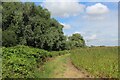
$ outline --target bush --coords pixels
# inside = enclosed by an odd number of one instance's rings
[[[3,52],[2,57],[3,55],[2,61],[3,59],[2,63],[3,61],[2,70],[2,75],[3,73],[2,77],[5,78],[38,78],[39,76],[40,71],[38,69],[39,67],[43,67],[42,66],[48,59],[49,58],[57,56],[67,54],[65,53],[70,53],[67,51],[58,51],[50,52],[40,49],[30,47],[21,45],[17,45],[19,46],[11,47],[7,47],[9,48],[3,47],[2,50]]]
[[[25,46],[15,46],[17,47],[2,48],[3,52],[3,61],[2,70],[3,78],[26,78],[26,77],[33,78],[36,76],[37,77],[35,74],[36,70],[38,65],[42,64],[46,59],[46,58],[49,53],[48,51],[47,53],[47,51],[34,48],[32,48]],[[38,64],[39,63],[41,64]]]

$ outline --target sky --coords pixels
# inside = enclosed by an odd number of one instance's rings
[[[106,0],[110,2],[105,2],[102,0],[97,1],[95,0],[91,0],[91,2],[90,2],[87,0],[83,2],[83,0],[49,0],[50,1],[44,0],[45,1],[41,0],[43,1],[37,2],[34,1],[36,5],[40,5],[44,8],[47,8],[50,12],[52,16],[51,17],[55,18],[58,22],[64,26],[63,30],[65,35],[68,36],[69,36],[75,33],[80,33],[83,37],[85,40],[87,45],[92,45],[99,46],[103,45],[108,46],[117,46],[118,44],[118,5],[117,1],[119,0]]]

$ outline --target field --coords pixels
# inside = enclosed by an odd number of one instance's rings
[[[84,78],[92,76],[96,78],[117,78],[118,76],[118,48],[116,47],[102,47],[84,48],[77,48],[72,50],[58,51],[51,51],[51,52],[36,48],[28,47],[29,46],[17,45],[19,46],[5,48],[4,46],[2,49],[3,52],[2,57],[3,55],[2,62],[2,77],[5,78],[45,78],[71,78],[69,77],[76,78]]]
[[[104,78],[107,77],[112,78],[110,77],[115,78],[117,78],[118,74],[118,47],[92,47],[94,48],[89,48],[77,49],[71,50],[71,56],[72,62],[77,68],[86,70],[86,71],[90,73],[88,74],[92,74],[95,77],[100,77]]]

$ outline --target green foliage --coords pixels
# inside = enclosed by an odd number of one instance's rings
[[[8,78],[6,77],[11,78],[22,78],[29,77],[33,78],[35,75],[34,76],[37,66],[37,61],[41,61],[41,64],[43,60],[45,56],[46,55],[42,56],[44,55],[42,54],[47,54],[48,52],[42,50],[30,48],[25,46],[15,46],[17,47],[3,48],[3,59],[2,57],[3,63],[2,68],[3,78]]]
[[[47,51],[35,48],[31,48],[27,46],[22,46],[18,45],[20,46],[11,47],[7,48],[3,47],[2,50],[3,54],[2,52],[2,77],[5,78],[37,78],[39,77],[39,73],[43,70],[38,71],[38,67],[39,69],[48,59],[49,58],[61,55],[68,53],[70,52],[66,51],[50,52]]]
[[[100,77],[105,78],[105,77],[114,78],[118,78],[118,47],[92,47],[94,48],[89,48],[77,49],[71,50],[71,58],[74,65],[80,69],[84,69],[92,75],[94,75],[94,77],[98,77],[102,78]]]
[[[0,27],[0,49],[2,45],[2,29]]]
[[[59,56],[71,53],[67,50],[63,50],[65,51],[52,51],[51,54],[52,57]]]
[[[68,54],[62,56],[56,57],[53,59],[45,63],[43,69],[44,69],[40,74],[40,78],[52,78],[61,77],[59,76],[64,77],[60,74],[64,74],[65,70],[69,67],[65,66],[68,60],[70,55]],[[67,80],[69,79],[64,79]]]
[[[72,41],[74,46],[77,47],[84,47],[85,46],[85,42],[83,38],[80,34],[76,33],[77,34],[74,34],[68,38],[70,39],[68,40]]]
[[[71,49],[78,47],[85,47],[85,45],[86,47],[85,42],[83,38],[80,34],[76,33],[77,34],[73,34],[73,35],[68,37],[68,39],[65,43],[64,48],[68,50]]]
[[[70,49],[74,47],[81,47],[85,45],[85,42],[80,34],[73,34],[73,35],[69,37],[70,41],[66,41],[66,39],[64,35],[62,30],[63,26],[58,21],[53,18],[52,19],[50,13],[47,9],[43,9],[41,6],[37,6],[33,3],[25,2],[27,3],[15,2],[6,2],[8,3],[3,2],[2,5],[2,13],[3,11],[2,18],[2,23],[3,39],[3,43],[2,41],[3,46],[9,47],[10,46],[21,45],[25,45],[39,48],[47,50],[59,50]],[[11,40],[10,38],[11,36]]]
[[[4,46],[10,46],[18,44],[17,43],[16,37],[17,39],[15,32],[13,31],[8,30],[10,31],[5,31],[1,34],[4,34],[2,35],[3,37],[2,38]]]
[[[4,40],[3,38],[3,46],[14,46],[20,44],[39,48],[49,50],[62,50],[63,43],[65,40],[62,29],[64,27],[59,23],[55,19],[51,18],[50,13],[47,9],[43,9],[41,6],[37,6],[33,3],[20,3],[15,2],[11,3],[10,2],[4,3],[3,1],[2,5],[3,9],[2,10],[3,14],[2,19],[2,28]],[[13,39],[8,38],[8,33],[12,38]]]

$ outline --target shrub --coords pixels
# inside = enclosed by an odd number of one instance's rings
[[[3,61],[2,70],[3,78],[26,78],[26,77],[33,78],[36,76],[35,73],[36,70],[38,65],[42,64],[46,59],[46,58],[49,53],[48,51],[47,53],[47,51],[34,48],[32,48],[25,46],[17,46],[13,47],[5,48],[1,49],[3,50]],[[38,64],[39,63],[41,64]]]

